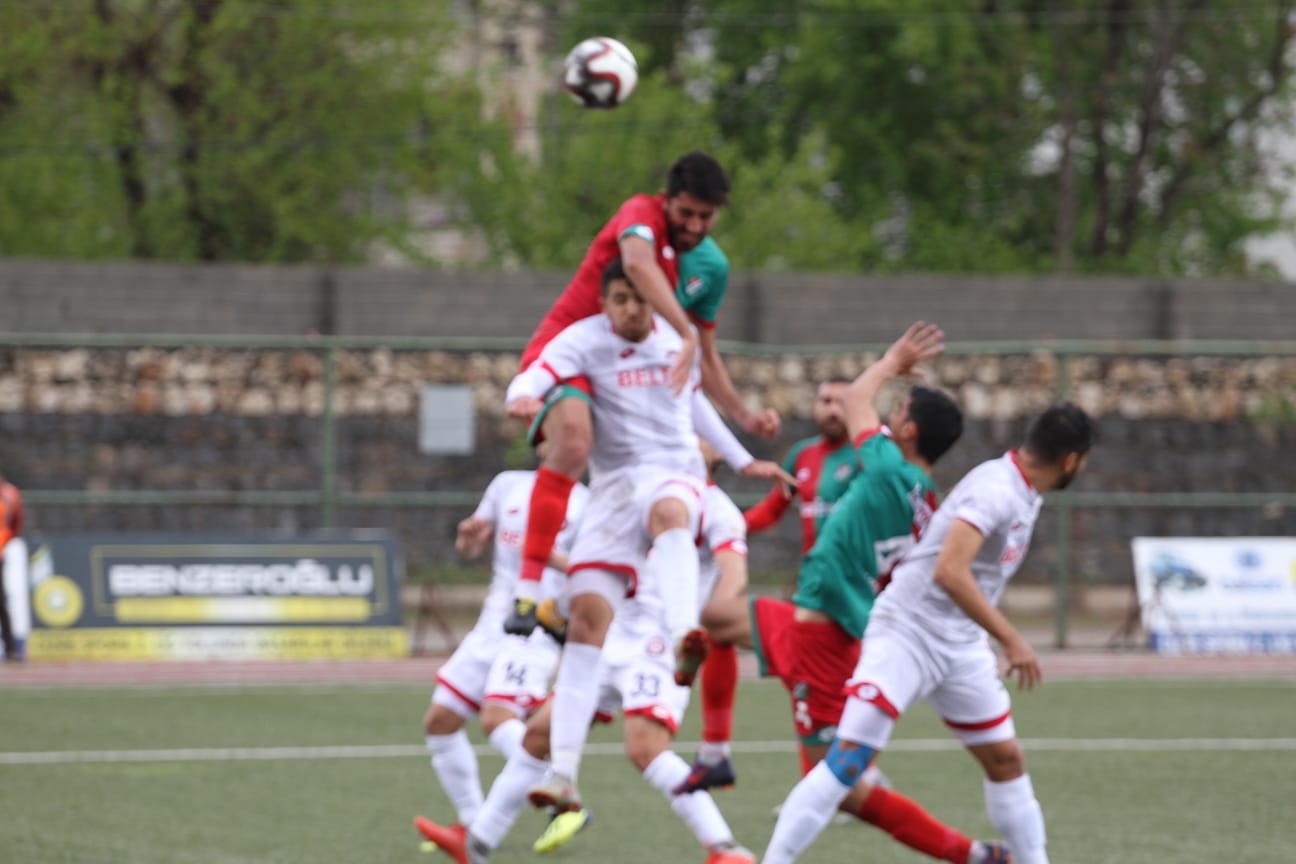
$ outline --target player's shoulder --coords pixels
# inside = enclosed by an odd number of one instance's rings
[[[612,221],[623,229],[635,224],[642,224],[654,228],[665,225],[666,221],[663,197],[659,195],[639,193],[625,200],[618,209]]]
[[[694,248],[681,256],[681,262],[691,265],[712,268],[722,268],[727,270],[729,266],[729,259],[718,243],[712,237],[707,236]]]
[[[819,447],[824,443],[821,436],[814,435],[795,441],[788,450],[787,460],[791,461],[797,459],[808,450]]]

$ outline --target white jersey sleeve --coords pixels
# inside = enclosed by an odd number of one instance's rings
[[[751,453],[743,446],[709,400],[699,388],[694,390],[692,400],[692,416],[694,428],[698,436],[709,444],[734,471],[739,472],[755,460]]]
[[[504,488],[507,484],[504,472],[495,476],[488,485],[471,518],[488,520],[493,523],[498,521],[501,500],[504,495]]]
[[[576,322],[565,328],[547,344],[534,362],[512,380],[506,394],[506,404],[524,396],[542,398],[559,381],[589,372],[591,349],[596,344],[591,335],[599,333],[600,323],[606,325],[607,317],[601,314]]]

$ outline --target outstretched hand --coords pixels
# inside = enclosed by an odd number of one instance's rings
[[[1016,676],[1018,683],[1018,690],[1030,690],[1043,682],[1043,675],[1036,652],[1024,639],[1018,637],[1001,644],[1007,664],[1007,676],[1011,678]]]
[[[883,358],[894,364],[896,374],[922,374],[913,368],[919,363],[943,353],[945,349],[943,331],[936,325],[918,321],[911,325],[899,339],[889,347]]]
[[[769,480],[795,488],[796,484],[796,478],[785,470],[777,463],[766,460],[754,460],[738,472],[741,476],[752,478]]]

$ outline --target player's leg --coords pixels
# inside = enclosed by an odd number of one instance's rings
[[[507,759],[521,743],[526,727],[526,718],[545,701],[549,681],[558,662],[559,648],[553,641],[541,633],[534,633],[531,637],[505,636],[487,678],[480,717],[482,728],[493,748]]]
[[[537,806],[548,806],[560,810],[580,808],[580,801],[576,783],[580,759],[597,703],[597,679],[602,646],[616,609],[626,594],[626,576],[611,571],[589,566],[574,571],[570,576],[571,614],[566,641],[558,668],[551,699],[553,716],[550,733],[551,772],[530,791],[531,802]]]
[[[464,729],[465,722],[479,714],[486,688],[486,681],[497,650],[482,634],[472,630],[437,674],[437,684],[424,719],[425,742],[431,757],[431,764],[440,784],[456,810],[458,824],[469,824],[482,804],[482,793],[477,759]]]
[[[551,708],[547,701],[528,720],[521,740],[494,781],[476,817],[466,827],[459,825],[443,826],[416,818],[416,826],[421,833],[460,864],[484,862],[508,833],[527,801],[527,790],[543,777],[548,767],[547,757]]]
[[[588,395],[575,384],[564,383],[554,388],[532,430],[533,441],[544,440],[545,446],[530,500],[523,551],[523,561],[514,595],[514,608],[505,622],[505,632],[526,635],[536,628],[535,607],[540,598],[541,579],[565,520],[571,490],[584,472],[593,441],[592,415]]]
[[[988,647],[978,646],[977,650],[964,652],[954,658],[950,675],[927,699],[950,729],[982,766],[985,776],[983,784],[987,815],[994,826],[1003,836],[1017,864],[1047,864],[1045,821],[1040,803],[1036,797],[1012,717],[1010,696],[998,675],[995,657]]]
[[[712,625],[728,616],[739,620],[743,632],[734,635],[743,641],[744,647],[750,647],[750,625],[746,598],[747,572],[745,555],[731,550],[722,550],[714,553],[718,575],[717,582],[701,614],[701,621],[711,639],[711,649],[701,669],[701,692],[703,727],[703,738],[696,761],[719,772],[711,785],[722,786],[732,785],[736,778],[732,768],[730,745],[732,722],[739,672],[737,645],[734,638],[718,639]]]
[[[668,725],[649,712],[626,714],[624,721],[626,754],[648,783],[660,792],[669,802],[672,810],[708,852],[707,864],[749,864],[755,860],[751,853],[737,844],[731,830],[711,796],[705,791],[676,796],[673,791],[689,773],[689,765],[670,748],[673,737],[672,723]],[[663,678],[662,685],[669,686],[668,681]]]
[[[691,478],[665,475],[649,495],[647,525],[651,546],[645,565],[645,583],[657,586],[665,609],[665,618],[677,659],[675,681],[682,686],[690,686],[709,650],[709,638],[700,625],[699,562],[696,543],[704,488]]]

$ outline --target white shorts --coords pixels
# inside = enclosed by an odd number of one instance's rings
[[[703,481],[678,471],[649,465],[640,465],[600,476],[590,487],[590,495],[570,556],[569,577],[585,569],[603,570],[625,577],[627,581],[626,595],[631,597],[635,593],[650,543],[648,520],[652,506],[658,501],[676,497],[688,507],[689,533],[695,536],[699,530],[705,486]]]
[[[466,635],[454,653],[438,672],[433,702],[445,706],[464,718],[479,713],[483,704],[488,702],[505,705],[522,717],[529,715],[544,701],[552,674],[557,666],[560,650],[556,642],[540,630],[527,637],[474,630]]]
[[[866,630],[861,657],[847,685],[848,700],[838,731],[838,736],[883,750],[894,721],[918,699],[925,699],[960,741],[969,746],[1009,740],[1015,737],[1009,695],[998,673],[996,657],[987,642],[950,644],[910,626],[874,618]]]
[[[625,716],[646,716],[666,726],[673,736],[677,731],[688,706],[690,689],[674,683],[674,655],[667,635],[655,632],[649,636],[630,638],[610,637],[605,646],[601,664],[596,719],[610,723],[618,710]]]

